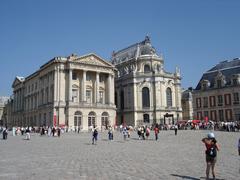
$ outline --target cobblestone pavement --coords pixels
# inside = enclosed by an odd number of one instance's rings
[[[204,152],[205,148],[200,139],[207,135],[207,131],[195,131],[188,130],[184,131],[179,131],[177,136],[174,135],[174,131],[161,131],[159,135],[160,139],[156,142],[152,132],[149,140],[139,140],[135,132],[131,133],[131,138],[124,141],[122,135],[118,132],[114,132],[114,141],[107,141],[107,132],[99,133],[99,139],[96,146],[91,144],[91,133],[82,133],[78,134],[72,133],[63,134],[60,138],[56,137],[41,137],[37,134],[32,135],[31,140],[24,140],[24,136],[18,136],[14,137],[10,135],[7,140],[0,140],[0,179],[39,179],[60,180],[65,179],[70,180],[74,179],[89,180],[106,180],[110,179],[117,180],[125,180],[176,179],[184,179],[193,180],[204,179],[205,175],[205,159]],[[237,180],[240,176],[240,158],[237,151],[237,142],[240,137],[240,132],[215,132],[216,138],[221,146],[221,150],[218,154],[218,158],[216,168],[218,179]]]

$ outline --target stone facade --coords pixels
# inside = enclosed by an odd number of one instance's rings
[[[189,90],[184,90],[182,93],[182,101],[181,99],[182,105],[182,119],[185,120],[192,120],[193,118],[193,105],[192,90],[193,92],[192,88],[187,89]]]
[[[166,72],[163,67],[164,63],[163,57],[158,55],[152,46],[149,37],[147,36],[144,41],[135,44],[129,47],[112,54],[112,62],[117,69],[115,80],[115,101],[117,108],[117,124],[125,124],[135,126],[143,124],[149,124],[149,125],[157,123],[166,124],[174,124],[177,120],[182,119],[181,96],[181,79],[179,70],[177,67],[175,73]]]
[[[66,125],[70,127],[79,127],[83,130],[88,130],[89,126],[97,125],[98,127],[108,125],[115,125],[116,108],[114,102],[114,73],[115,69],[113,65],[94,54],[90,54],[82,56],[72,55],[67,57],[56,57],[41,66],[39,70],[26,78],[20,77],[16,77],[12,85],[13,89],[12,110],[11,125],[18,126],[57,126]]]
[[[10,97],[2,96],[0,98],[0,126],[7,125],[4,123],[5,115],[5,107],[7,102],[9,98]]]
[[[240,59],[237,58],[230,61],[225,61],[221,62],[206,72],[204,73],[197,86],[193,92],[193,101],[194,117],[198,119],[208,119],[214,121],[240,121],[240,104],[239,100],[240,84]]]

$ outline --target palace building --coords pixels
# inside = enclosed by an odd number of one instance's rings
[[[56,57],[41,66],[39,70],[27,77],[16,77],[12,85],[13,93],[11,109],[12,109],[11,122],[11,126],[59,126],[66,125],[70,127],[79,127],[83,130],[88,130],[88,128],[94,125],[101,127],[101,126],[114,125],[116,116],[116,107],[114,101],[114,79],[115,69],[113,65],[95,54],[91,54],[80,56],[74,54],[68,57]]]
[[[175,73],[166,72],[163,67],[164,63],[163,57],[158,55],[152,45],[149,37],[146,36],[145,40],[113,53],[112,56],[112,64],[114,64],[117,70],[115,77],[115,101],[117,108],[117,124],[125,124],[135,126],[146,124],[150,125],[155,123],[168,124],[174,124],[177,120],[182,119],[181,96],[181,80],[180,71],[177,67]]]
[[[198,119],[202,120],[206,119],[214,121],[240,121],[240,102],[239,98],[240,86],[240,58],[236,58],[230,61],[226,60],[219,63],[203,74],[197,86],[193,92],[193,105],[194,117]]]

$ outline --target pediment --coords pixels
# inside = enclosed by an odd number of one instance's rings
[[[24,78],[23,77],[19,77],[17,76],[14,80],[12,86],[13,88],[20,84],[24,81]]]
[[[77,58],[73,60],[73,62],[77,62],[89,65],[103,66],[108,67],[112,67],[114,66],[110,63],[106,61],[100,57],[94,54],[90,54],[88,55],[82,56]]]

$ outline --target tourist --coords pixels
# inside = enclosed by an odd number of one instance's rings
[[[159,129],[157,124],[154,129],[155,137],[156,142],[158,139]]]
[[[175,135],[177,135],[178,128],[177,123],[174,127]]]
[[[26,135],[26,140],[30,140],[30,131],[29,127],[25,129],[27,130],[25,131]]]
[[[108,138],[109,140],[113,140],[113,131],[111,125],[108,129]]]
[[[207,138],[203,138],[202,141],[205,144],[206,148],[205,155],[206,153],[206,161],[207,165],[206,170],[206,179],[208,180],[209,178],[210,167],[212,170],[212,175],[214,180],[216,176],[215,171],[215,166],[217,158],[217,151],[219,151],[219,146],[215,138],[215,137],[214,133],[210,132],[209,134],[208,132]]]
[[[128,134],[127,129],[128,128],[124,127],[122,132],[123,134],[124,140],[126,140],[127,134]]]
[[[141,127],[138,127],[137,131],[138,137],[139,135],[139,141],[141,137]]]
[[[58,137],[60,137],[61,131],[60,127],[57,128],[57,133]]]
[[[4,128],[2,133],[4,141],[5,140],[7,139],[8,131],[7,126],[6,128]]]
[[[240,139],[239,137],[238,144],[238,151],[240,157]]]
[[[23,137],[24,133],[25,130],[23,126],[21,128],[21,134]]]
[[[148,127],[146,127],[146,139],[148,139],[150,135],[150,128]]]
[[[55,135],[56,130],[55,127],[52,128],[52,132],[53,138]]]
[[[50,137],[52,132],[52,130],[50,126],[48,128],[48,134],[47,132],[48,136],[49,137]]]
[[[97,144],[97,140],[98,134],[97,127],[94,126],[92,130],[93,131],[92,136],[92,144]]]

